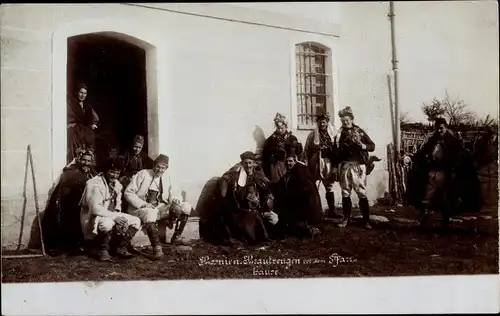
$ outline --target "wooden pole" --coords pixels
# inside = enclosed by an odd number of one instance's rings
[[[389,103],[390,107],[391,123],[392,131],[393,143],[395,143],[397,142],[396,137],[396,132],[395,125],[396,125],[398,121],[395,116],[393,103],[392,94],[392,89],[391,78],[389,74],[387,74],[387,79],[389,95]]]
[[[392,1],[389,4],[389,13],[388,15],[390,19],[391,33],[392,55],[392,68],[394,75],[394,91],[395,125],[395,136],[396,140],[395,142],[396,160],[399,161],[399,156],[401,147],[400,124],[399,120],[400,114],[399,104],[398,77],[398,70],[395,40],[394,5]]]
[[[28,152],[31,166],[33,183],[34,193],[35,204],[36,214],[38,221],[39,230],[41,243],[42,255],[46,256],[45,248],[42,229],[40,214],[39,207],[37,190],[36,183],[36,179],[33,160],[31,149],[31,145],[28,145]]]

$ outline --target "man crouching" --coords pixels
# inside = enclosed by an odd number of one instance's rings
[[[186,202],[181,202],[178,192],[175,189],[170,175],[167,171],[169,164],[169,157],[165,155],[159,155],[154,162],[154,169],[143,169],[133,176],[124,193],[124,197],[128,204],[128,213],[135,216],[139,217],[145,228],[153,249],[155,258],[160,259],[163,255],[162,247],[160,243],[160,234],[158,226],[158,221],[166,221],[169,228],[172,229],[175,222],[176,226],[170,243],[177,243],[182,241],[181,236],[189,217],[192,207]]]
[[[121,212],[121,198],[122,186],[118,180],[124,164],[120,158],[112,158],[106,164],[102,173],[87,181],[81,204],[81,222],[84,239],[92,241],[92,250],[97,251],[99,261],[110,261],[111,257],[109,253],[111,239],[116,246],[116,255],[127,258],[133,257],[127,249],[130,241],[140,228],[140,221],[137,217],[127,214]]]

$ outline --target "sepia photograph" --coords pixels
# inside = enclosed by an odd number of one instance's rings
[[[418,295],[444,293],[436,312],[500,312],[498,199],[499,67],[498,2],[484,1],[284,2],[185,3],[179,2],[127,3],[3,3],[0,7],[1,63],[1,189],[2,295],[8,295],[9,306],[2,315],[76,314],[69,288],[85,284],[85,294],[111,284],[120,300],[134,307],[126,311],[109,310],[93,301],[78,314],[161,313],[279,313],[297,298],[322,288],[307,282],[337,282],[335,291],[322,290],[322,313],[383,312],[400,299],[393,295],[377,302],[377,292],[400,294],[393,282],[408,281],[406,300],[414,303],[396,309],[405,313],[432,311],[432,304],[419,307]],[[207,287],[231,280],[239,292],[248,283],[257,293],[267,288],[283,306],[258,305],[258,309],[200,309],[194,289],[187,304],[174,299],[175,309],[151,309],[146,300],[130,300],[136,286],[156,294],[157,303],[169,297],[168,288],[189,286],[215,293]],[[495,284],[481,286],[467,280],[442,292],[419,284],[453,276],[490,276]],[[462,299],[483,290],[481,299]],[[47,301],[32,300],[45,292]],[[280,297],[292,289],[302,293]],[[367,303],[381,305],[369,311]],[[313,313],[317,307],[299,312]],[[54,306],[59,296],[63,305]]]

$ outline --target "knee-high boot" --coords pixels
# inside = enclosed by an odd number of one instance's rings
[[[343,197],[342,199],[343,215],[343,219],[341,224],[338,226],[343,228],[347,226],[351,215],[352,206],[352,202],[350,197]]]
[[[97,254],[99,261],[110,261],[111,257],[109,253],[110,244],[112,233],[111,231],[107,232],[104,232],[100,231],[96,239],[96,245],[98,253]]]
[[[185,227],[188,220],[188,215],[186,214],[182,214],[176,222],[175,230],[173,235],[171,239],[171,243],[177,243],[181,241],[181,236],[183,232]]]
[[[325,196],[328,205],[327,218],[341,218],[341,216],[336,213],[335,208],[335,199],[334,192],[327,192]]]
[[[129,226],[127,230],[124,234],[117,234],[116,239],[117,237],[116,243],[117,247],[116,250],[116,254],[120,256],[125,258],[129,258],[133,256],[127,249],[129,247],[131,239],[134,237],[138,230],[137,228]]]
[[[359,200],[359,204],[360,210],[362,214],[363,219],[363,223],[366,229],[367,228],[371,228],[371,225],[369,219],[370,214],[369,209],[369,203],[367,198],[360,198]]]
[[[147,223],[145,226],[147,234],[150,240],[151,244],[153,248],[154,254],[155,259],[159,259],[164,256],[163,255],[162,246],[161,248],[159,233],[158,229],[158,225],[155,221],[154,223]]]

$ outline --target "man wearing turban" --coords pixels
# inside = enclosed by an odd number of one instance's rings
[[[274,199],[269,187],[269,181],[261,170],[256,168],[256,155],[251,152],[245,152],[240,155],[241,162],[226,172],[219,180],[218,209],[211,214],[200,214],[200,237],[205,240],[219,244],[232,244],[242,242],[248,244],[269,240],[268,230],[278,223],[278,215],[273,212],[274,204]]]
[[[74,95],[69,99],[67,104],[68,130],[68,161],[72,161],[77,155],[76,148],[91,149],[95,149],[95,139],[94,130],[97,129],[99,121],[99,117],[93,109],[87,102],[88,87],[84,84],[78,84]]]
[[[170,174],[167,169],[169,168],[169,157],[165,155],[161,154],[154,160],[154,165],[152,169],[143,169],[134,175],[124,192],[125,199],[128,204],[128,213],[135,216],[139,217],[144,227],[149,238],[154,251],[154,257],[159,260],[163,255],[158,224],[158,221],[166,221],[169,228],[172,229],[175,222],[176,226],[170,243],[175,243],[182,242],[181,236],[189,217],[192,208],[190,204],[186,202],[182,202],[181,197]]]

